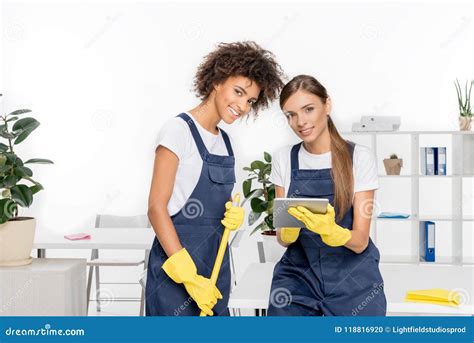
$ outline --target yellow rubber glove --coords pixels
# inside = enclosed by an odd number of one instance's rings
[[[456,291],[451,291],[443,289],[428,289],[426,290],[418,290],[408,291],[406,294],[405,301],[409,302],[426,303],[448,306],[455,307],[459,306],[461,303],[461,295]]]
[[[281,241],[288,244],[292,244],[293,243],[298,239],[301,228],[291,227],[283,227],[279,229],[280,231],[280,237]]]
[[[328,245],[334,247],[342,246],[350,240],[352,236],[351,231],[338,225],[335,220],[335,210],[329,203],[325,214],[314,214],[306,208],[302,206],[288,208],[288,213],[305,224],[306,228],[320,235],[323,242]]]
[[[211,283],[210,279],[209,279],[197,274],[197,269],[191,257],[185,248],[183,248],[168,258],[165,262],[162,267],[166,273],[174,282],[184,284],[184,286],[189,295],[195,300],[199,308],[210,316],[214,315],[212,309],[217,302],[218,299],[222,299],[222,295],[216,286]]]
[[[234,197],[232,201],[228,201],[225,205],[226,210],[224,215],[224,219],[220,221],[224,226],[232,231],[237,230],[242,224],[244,220],[244,214],[245,216],[244,210],[240,205],[240,195],[238,192]]]

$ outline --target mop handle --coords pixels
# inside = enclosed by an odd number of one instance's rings
[[[216,258],[215,262],[210,279],[212,284],[216,285],[221,266],[223,261],[228,242],[231,230],[225,226],[222,237]],[[237,195],[233,202],[233,206],[239,206],[240,200],[240,195]],[[199,316],[207,316],[202,310]]]

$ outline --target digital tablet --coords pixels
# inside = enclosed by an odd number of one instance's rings
[[[304,226],[303,222],[299,221],[288,213],[288,208],[293,207],[302,206],[314,213],[325,214],[327,210],[327,206],[329,202],[328,199],[322,198],[274,198],[273,213],[273,223],[275,228],[286,227],[302,227]]]

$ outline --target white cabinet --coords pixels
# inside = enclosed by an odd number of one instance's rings
[[[86,316],[86,259],[55,259],[43,258],[34,260],[30,265],[16,267],[0,267],[0,316]]]

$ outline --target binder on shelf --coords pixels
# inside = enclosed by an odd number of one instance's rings
[[[431,221],[421,221],[420,224],[420,260],[427,262],[435,262],[435,223]]]
[[[421,170],[423,175],[436,175],[437,159],[437,148],[429,147],[425,148],[420,148],[421,150]]]
[[[426,147],[421,147],[420,150],[420,171],[421,175],[427,175],[427,162],[426,158],[427,154]]]
[[[437,175],[447,175],[446,170],[446,147],[438,147],[437,150]]]

